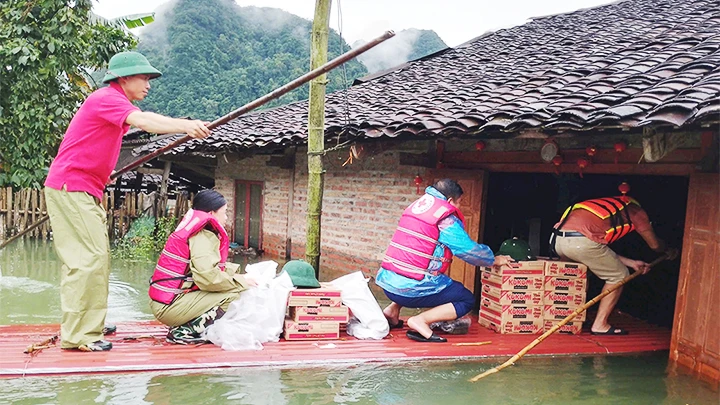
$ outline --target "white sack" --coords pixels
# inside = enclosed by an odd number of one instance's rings
[[[362,272],[358,271],[333,280],[330,284],[341,291],[341,297],[343,304],[347,306],[353,314],[347,325],[347,333],[359,339],[383,339],[389,332],[389,325],[379,305],[369,289],[368,284],[369,279],[365,279]]]
[[[247,270],[252,278],[258,282],[258,286],[250,288],[240,294],[240,298],[231,303],[226,314],[207,328],[204,334],[206,339],[226,350],[262,350],[262,343],[271,341],[276,343],[282,333],[289,291],[293,289],[292,281],[285,272],[274,278],[277,263],[271,262],[275,265],[258,263],[255,267],[248,266]]]

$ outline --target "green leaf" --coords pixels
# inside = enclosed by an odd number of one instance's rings
[[[47,47],[50,53],[54,53],[55,49],[55,47],[54,43],[50,42],[51,43],[48,43]]]

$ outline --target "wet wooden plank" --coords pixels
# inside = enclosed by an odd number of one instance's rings
[[[166,328],[156,322],[138,322],[118,324],[118,334],[107,336],[114,346],[111,352],[87,353],[61,350],[57,347],[48,348],[34,356],[22,353],[31,344],[40,342],[59,332],[59,325],[18,325],[0,326],[0,377],[15,377],[19,376],[176,370],[229,367],[274,366],[300,367],[326,364],[376,362],[386,363],[429,360],[497,358],[500,362],[513,355],[535,339],[536,335],[501,335],[480,327],[475,320],[467,335],[447,335],[448,343],[422,343],[409,340],[405,334],[408,329],[395,330],[384,340],[358,340],[343,333],[340,340],[314,341],[283,341],[264,344],[264,349],[259,351],[225,351],[213,345],[188,346],[168,344],[164,340]],[[631,353],[669,349],[671,330],[651,325],[626,316],[618,316],[612,319],[614,326],[626,328],[632,332],[627,336],[594,336],[585,331],[579,335],[552,335],[527,355],[583,355]],[[490,345],[476,346],[460,346],[453,343],[468,343],[490,341]]]

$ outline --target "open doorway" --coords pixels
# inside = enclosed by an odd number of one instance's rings
[[[567,207],[573,203],[592,198],[619,195],[617,187],[622,181],[629,182],[631,189],[629,195],[638,200],[648,214],[658,236],[664,240],[672,247],[682,248],[689,179],[683,177],[665,176],[585,175],[582,179],[575,174],[501,173],[490,173],[485,217],[483,242],[496,252],[504,240],[515,236],[528,241],[536,256],[549,256],[549,239],[552,228]],[[616,309],[661,326],[672,327],[679,272],[679,259],[671,262],[662,262],[648,274],[635,280],[626,286]],[[658,256],[645,243],[638,233],[634,232],[612,245],[612,249],[620,255],[649,262]],[[593,274],[589,274],[588,300],[600,293],[603,282]]]

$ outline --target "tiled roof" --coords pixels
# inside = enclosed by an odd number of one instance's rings
[[[338,134],[363,138],[393,137],[414,138],[472,135],[529,129],[557,129],[588,130],[599,127],[687,126],[720,122],[720,3],[716,0],[627,0],[595,8],[535,19],[524,25],[487,34],[459,46],[401,66],[395,71],[363,81],[347,90],[326,95],[326,136],[332,137]],[[190,142],[177,149],[215,151],[244,149],[305,142],[307,129],[307,101],[249,114],[220,127],[207,140]]]

